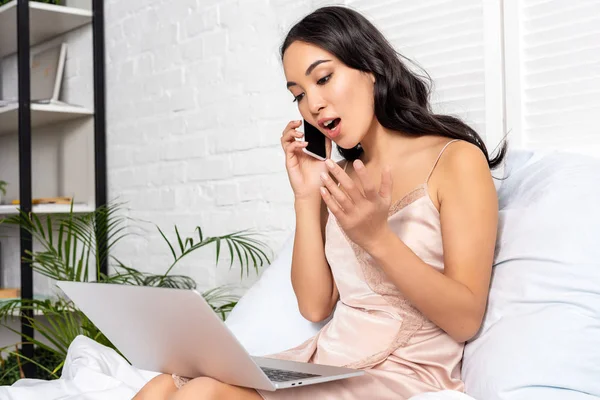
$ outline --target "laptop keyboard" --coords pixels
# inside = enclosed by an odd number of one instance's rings
[[[292,371],[287,370],[273,369],[265,367],[261,367],[261,368],[272,382],[283,382],[296,380],[314,377],[321,376],[319,375],[311,374]]]

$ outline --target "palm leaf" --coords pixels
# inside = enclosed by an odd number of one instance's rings
[[[254,238],[254,234],[248,231],[241,231],[226,235],[217,237],[210,237],[204,238],[200,227],[196,227],[201,241],[195,244],[191,238],[182,239],[177,227],[175,227],[176,237],[177,242],[182,253],[178,255],[174,247],[168,239],[164,232],[157,226],[162,237],[167,243],[174,257],[174,261],[162,276],[167,277],[171,271],[180,260],[194,251],[211,243],[215,243],[216,249],[216,264],[218,264],[221,250],[221,241],[225,241],[228,247],[230,255],[230,267],[231,269],[235,260],[239,261],[241,268],[241,279],[245,270],[247,275],[249,275],[250,260],[252,260],[254,268],[258,274],[258,262],[262,267],[265,263],[270,263],[269,257],[266,254],[259,246],[266,247],[263,243]],[[183,243],[194,243],[188,247]]]
[[[185,253],[185,247],[183,244],[180,234],[176,225],[174,226],[177,238],[181,253]]]
[[[157,228],[163,238],[167,243],[175,260],[177,259],[177,256],[173,247],[169,241],[166,237],[162,230],[157,226]]]

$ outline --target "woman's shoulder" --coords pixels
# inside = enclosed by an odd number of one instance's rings
[[[429,174],[428,179],[437,180],[443,175],[444,179],[448,179],[457,174],[463,173],[465,169],[489,170],[488,163],[483,151],[477,146],[465,140],[448,138],[443,136],[430,136],[424,140],[415,156],[422,159],[425,165],[429,164]]]
[[[447,194],[462,191],[465,193],[484,193],[495,194],[495,189],[491,172],[489,168],[488,161],[483,152],[479,147],[469,142],[462,140],[453,141],[450,145],[450,140],[446,140],[446,144],[442,144],[442,148],[448,144],[443,153],[439,159],[437,167],[431,179],[434,180],[440,200]]]
[[[490,172],[488,162],[482,150],[476,145],[464,140],[453,140],[447,139],[442,141],[441,147],[444,149],[439,161],[440,166],[443,166],[439,169],[451,175],[462,174],[469,174],[474,171],[479,171]]]

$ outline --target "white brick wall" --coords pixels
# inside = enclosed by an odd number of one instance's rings
[[[128,201],[130,216],[158,224],[173,238],[173,224],[177,224],[183,234],[191,235],[195,226],[200,225],[206,235],[219,235],[252,227],[262,235],[275,254],[291,232],[294,221],[293,198],[285,170],[283,154],[279,146],[280,133],[290,119],[299,119],[300,115],[287,90],[278,51],[285,34],[291,25],[316,7],[328,3],[342,2],[267,0],[213,0],[171,1],[114,0],[106,2],[107,99],[109,197]],[[196,279],[201,290],[227,283],[240,284],[242,290],[256,280],[256,273],[240,282],[239,269],[228,271],[225,257],[216,269],[214,248],[205,248],[181,263],[174,272],[188,274]],[[145,224],[146,233],[117,248],[114,254],[137,268],[158,273],[169,266],[169,250],[151,224]]]

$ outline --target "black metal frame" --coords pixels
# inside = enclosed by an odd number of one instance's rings
[[[18,75],[19,129],[18,136],[19,158],[19,189],[20,209],[28,214],[32,212],[32,198],[31,147],[31,109],[30,74],[30,54],[29,9],[28,0],[18,0],[17,9]],[[31,266],[24,260],[28,252],[32,251],[32,234],[21,226],[20,231],[20,255],[21,299],[33,299],[33,272]],[[27,325],[28,318],[33,318],[32,310],[21,310],[21,324],[22,342],[27,342],[26,336],[33,337],[34,333],[32,327]],[[33,356],[33,345],[25,343],[22,347],[22,354],[31,360]],[[26,376],[33,376],[33,364],[25,363],[23,367]]]
[[[104,13],[104,0],[92,0],[93,16],[92,22],[93,36],[94,91],[94,96],[95,118],[94,122],[95,138],[95,195],[96,207],[104,207],[107,203],[107,178],[106,155],[106,123],[105,106],[106,102],[105,95],[105,54]],[[96,237],[99,254],[107,254],[107,240],[106,219],[100,219],[96,221],[97,228],[96,233]],[[108,275],[108,257],[102,257],[100,264],[100,273]]]
[[[19,106],[18,115],[19,123],[18,136],[19,158],[19,194],[21,210],[30,215],[32,208],[31,122],[30,39],[29,0],[17,0],[17,18],[18,98]],[[105,83],[104,10],[103,0],[92,0],[93,57],[94,73],[94,112],[95,174],[95,199],[97,208],[106,205],[107,201],[106,138]],[[32,251],[32,235],[21,227],[20,232],[20,251],[21,299],[33,299],[33,271],[30,265],[24,261],[28,251]],[[21,310],[21,325],[22,341],[27,343],[26,336],[33,337],[34,333],[33,329],[27,325],[28,318],[32,318],[34,313],[30,310]],[[98,245],[105,255],[107,246],[106,236],[98,233],[107,231],[100,229],[97,233]],[[28,358],[33,358],[33,344],[23,344],[21,353]],[[34,365],[30,363],[22,363],[26,377],[34,377]],[[107,259],[104,259],[100,267],[102,273],[107,274]],[[102,226],[103,221],[99,221],[98,226]]]

